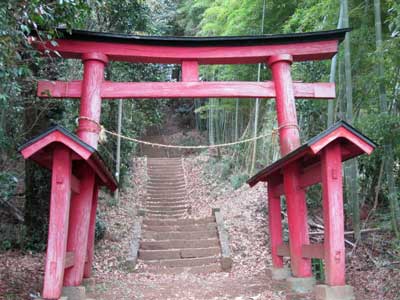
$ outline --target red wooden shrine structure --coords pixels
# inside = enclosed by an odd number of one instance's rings
[[[23,155],[52,170],[52,184],[50,218],[43,295],[44,299],[59,299],[63,286],[79,286],[84,277],[90,277],[92,268],[94,227],[98,188],[102,184],[112,190],[118,185],[96,152],[98,140],[102,99],[125,98],[203,98],[207,97],[228,98],[275,98],[278,121],[281,152],[283,158],[249,180],[251,186],[260,181],[267,181],[271,239],[274,268],[283,268],[282,256],[290,256],[292,275],[299,278],[311,276],[310,256],[325,258],[328,286],[344,286],[344,259],[342,183],[341,162],[362,153],[370,153],[375,145],[346,123],[339,123],[301,147],[296,111],[295,99],[333,99],[335,95],[335,83],[311,83],[293,82],[291,75],[291,62],[329,59],[337,53],[339,43],[343,40],[347,29],[331,31],[280,35],[193,38],[187,37],[151,37],[81,31],[65,32],[55,46],[48,42],[43,43],[34,37],[30,38],[33,44],[41,52],[50,53],[55,50],[64,58],[81,59],[84,70],[82,80],[66,82],[56,81],[39,81],[37,96],[45,98],[80,98],[79,123],[76,136],[57,125],[20,148]],[[181,82],[113,82],[104,80],[104,67],[110,61],[142,63],[181,64]],[[199,82],[199,64],[251,64],[266,63],[272,71],[273,81],[257,82]],[[307,231],[305,187],[322,181],[324,195],[323,200],[325,229],[325,242],[323,246],[310,244]],[[288,211],[290,247],[283,243],[279,197],[285,194]]]

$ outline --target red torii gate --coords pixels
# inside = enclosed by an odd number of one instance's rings
[[[96,150],[98,141],[101,104],[102,99],[123,98],[199,98],[203,97],[234,98],[276,98],[276,103],[281,151],[283,156],[299,147],[300,142],[295,103],[295,98],[322,99],[333,99],[335,95],[335,83],[305,83],[293,82],[291,75],[291,64],[295,61],[320,60],[331,58],[337,52],[339,43],[343,40],[347,29],[330,31],[293,34],[238,37],[217,37],[197,38],[181,37],[152,37],[80,31],[73,31],[71,35],[60,29],[64,34],[63,38],[57,40],[57,47],[48,42],[42,43],[36,37],[31,37],[32,44],[39,50],[47,53],[55,50],[64,58],[81,59],[84,66],[83,80],[79,81],[64,82],[56,81],[39,81],[37,93],[39,97],[64,98],[80,98],[80,116],[77,132],[78,138],[64,132],[65,139],[77,138],[86,146]],[[84,276],[89,278],[91,265],[85,262],[91,260],[93,248],[89,236],[95,214],[95,202],[97,187],[93,179],[96,173],[92,167],[79,170],[79,179],[71,175],[70,166],[73,158],[55,147],[37,147],[42,157],[51,158],[53,172],[51,206],[56,206],[59,200],[63,198],[65,205],[56,212],[58,218],[50,217],[45,279],[43,294],[44,299],[59,299],[62,286],[79,286]],[[300,190],[297,185],[302,175],[296,167],[286,167],[284,171],[284,190],[288,204],[297,213],[297,217],[289,217],[292,273],[295,278],[309,278],[311,274],[310,259],[304,259],[298,251],[304,244],[309,245],[306,219],[307,215],[304,190]],[[104,68],[109,60],[143,63],[182,64],[182,82],[112,82],[104,80]],[[199,64],[254,64],[266,63],[272,69],[273,81],[261,82],[199,82]],[[71,189],[60,189],[55,191],[60,183],[60,173],[69,183],[79,182],[80,189],[75,193],[71,202],[69,195]],[[74,252],[74,264],[66,264],[70,252]],[[78,145],[70,145],[72,152]],[[60,267],[54,267],[58,262],[62,262]],[[336,234],[343,235],[339,228]],[[36,140],[40,145],[41,137]],[[343,285],[344,281],[334,285]],[[86,221],[91,215],[91,222]]]

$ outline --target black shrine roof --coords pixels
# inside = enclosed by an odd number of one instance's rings
[[[60,38],[70,40],[117,43],[136,44],[167,46],[189,46],[193,47],[216,46],[245,46],[266,45],[283,44],[322,41],[335,40],[343,41],[345,34],[351,30],[349,28],[325,31],[285,34],[272,34],[248,36],[235,36],[191,37],[163,36],[152,36],[136,35],[116,33],[75,30],[70,31],[61,28],[56,31],[60,33]]]

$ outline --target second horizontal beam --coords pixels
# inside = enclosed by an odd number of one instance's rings
[[[239,82],[235,81],[225,82],[116,82],[104,81],[101,90],[101,97],[106,99],[135,98],[275,98],[276,95],[273,81],[259,82]],[[39,81],[37,96],[45,98],[80,98],[82,87],[82,81],[76,81],[64,82],[62,81]],[[331,99],[335,98],[335,83],[304,83],[294,82],[294,94],[296,98],[306,98]]]

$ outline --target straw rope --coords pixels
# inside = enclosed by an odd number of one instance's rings
[[[224,147],[232,146],[245,143],[252,142],[259,139],[271,136],[273,142],[278,131],[283,128],[288,127],[294,127],[298,128],[298,124],[282,124],[278,129],[273,129],[270,133],[263,135],[234,142],[212,145],[187,146],[156,143],[154,143],[134,138],[130,137],[108,130],[103,126],[95,120],[87,117],[82,116],[77,118],[77,122],[80,120],[86,120],[91,122],[95,124],[99,127],[100,131],[99,136],[104,138],[100,138],[100,141],[104,140],[105,133],[116,137],[120,137],[122,139],[141,144],[148,145],[154,147],[166,148],[181,149],[208,149]]]

